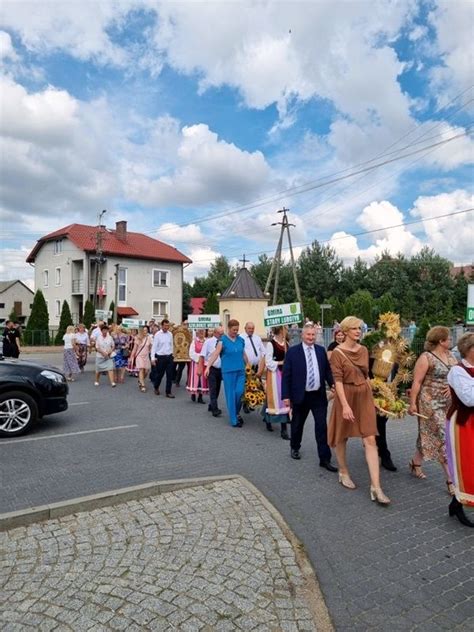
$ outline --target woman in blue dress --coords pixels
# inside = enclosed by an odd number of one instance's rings
[[[236,320],[231,318],[228,323],[228,331],[227,335],[223,335],[217,344],[215,350],[209,358],[206,370],[206,377],[208,377],[210,368],[219,355],[221,358],[221,366],[226,402],[231,426],[240,428],[243,424],[243,420],[239,413],[242,405],[242,398],[245,386],[245,366],[247,363],[247,358],[244,350],[245,343],[242,337],[238,335],[240,323]]]

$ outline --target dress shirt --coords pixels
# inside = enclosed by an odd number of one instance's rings
[[[219,341],[219,339],[214,336],[210,337],[212,338],[207,338],[205,341],[201,351],[200,356],[204,358],[204,363],[206,367],[210,356],[213,353]],[[219,355],[213,364],[213,367],[217,368],[221,368],[221,360]]]
[[[172,355],[173,351],[173,337],[170,331],[165,332],[161,330],[154,335],[151,357],[154,359],[155,355],[162,356],[167,356]]]
[[[260,362],[261,358],[265,356],[265,348],[259,335],[254,334],[250,337],[247,333],[240,334],[244,340],[245,344],[245,352],[250,365],[254,366],[258,366]],[[255,349],[254,351],[253,345]],[[256,349],[257,354],[255,352]]]
[[[318,364],[314,345],[307,345],[303,342],[302,345],[305,357],[307,371],[306,374],[306,391],[316,391],[320,389],[321,383]],[[313,363],[313,371],[315,384],[311,389],[309,386],[309,380],[308,357],[308,353],[310,353],[312,357]]]
[[[474,407],[474,378],[460,366],[453,366],[449,372],[447,379],[448,383],[453,389],[458,397],[465,406]],[[468,369],[473,367],[463,358],[462,362]]]

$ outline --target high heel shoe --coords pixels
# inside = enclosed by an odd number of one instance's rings
[[[419,479],[425,479],[427,478],[421,468],[421,464],[416,464],[413,459],[409,462],[408,466],[412,475]]]
[[[384,493],[381,488],[376,488],[372,486],[370,486],[370,495],[371,501],[377,501],[379,504],[383,505],[387,505],[391,503],[391,501]]]
[[[338,475],[338,480],[341,485],[346,488],[351,490],[356,489],[356,486],[348,474],[340,473]]]
[[[466,526],[470,527],[474,527],[474,522],[471,522],[467,516],[465,515],[463,507],[461,503],[454,497],[453,498],[448,508],[449,516],[456,516],[461,523]]]

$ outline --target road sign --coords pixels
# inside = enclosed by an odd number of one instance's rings
[[[474,325],[474,284],[469,284],[468,287],[467,305],[466,316],[466,325]]]
[[[321,304],[320,307],[322,309],[330,309],[332,308],[332,304]]]
[[[264,308],[264,323],[265,327],[269,327],[288,324],[298,323],[302,321],[302,314],[300,302],[296,302],[298,303],[275,305]]]
[[[112,311],[102,310],[97,310],[99,309],[95,310],[95,317],[96,321],[100,320],[104,320],[105,321],[111,318],[112,318]]]
[[[140,319],[122,318],[121,325],[128,328],[136,328],[141,327],[147,324],[146,320]]]
[[[215,314],[203,314],[199,315],[189,315],[187,319],[188,321],[188,327],[191,329],[203,329],[214,328],[219,327],[221,323],[220,316]]]

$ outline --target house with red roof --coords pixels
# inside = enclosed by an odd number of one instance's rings
[[[50,323],[53,327],[58,324],[63,301],[68,300],[74,321],[79,322],[82,317],[86,300],[91,300],[97,309],[107,310],[112,300],[116,304],[118,316],[149,320],[167,317],[173,322],[182,322],[182,303],[183,269],[193,261],[172,246],[141,233],[127,231],[127,221],[118,221],[114,230],[101,225],[95,226],[72,224],[46,235],[39,239],[25,261],[35,266],[35,288],[42,290],[48,305]]]

